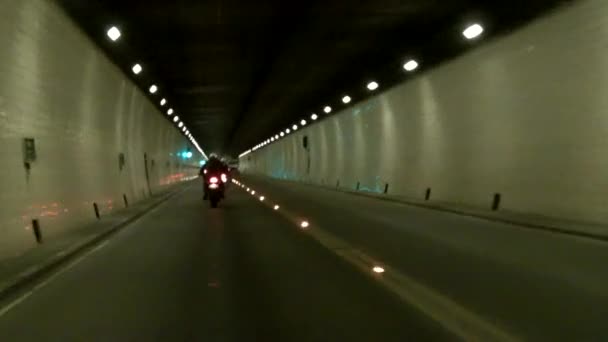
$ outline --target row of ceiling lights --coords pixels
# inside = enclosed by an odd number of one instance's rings
[[[256,145],[250,149],[240,154],[239,158],[259,149],[278,140],[283,137],[298,129],[298,125],[294,124],[291,128],[288,128],[283,131]],[[480,24],[475,23],[467,27],[463,30],[462,34],[466,39],[471,40],[480,36],[484,30]],[[414,59],[410,59],[403,64],[403,69],[408,72],[413,72],[419,67],[419,63]],[[376,91],[379,87],[379,83],[375,81],[370,81],[365,87],[370,91]],[[341,100],[343,104],[347,105],[353,100],[349,95],[344,95]],[[331,106],[328,105],[323,108],[323,113],[330,114],[333,110]],[[317,114],[313,113],[310,118],[314,121],[320,117]],[[304,118],[300,122],[300,126],[303,127],[308,123]]]
[[[176,114],[174,117],[174,111],[172,108],[168,108],[166,112],[168,116],[173,116],[173,119],[173,121],[182,132],[185,135],[201,154],[204,158],[208,158],[207,157],[204,152],[195,139],[184,124]],[[113,26],[107,31],[107,35],[111,41],[115,42],[119,40],[121,36],[121,32],[117,27]],[[132,66],[131,70],[135,75],[139,75],[143,71],[143,67],[138,62]],[[156,84],[152,84],[149,88],[149,92],[152,94],[156,94],[159,89]],[[160,106],[164,107],[169,104],[166,99],[162,98],[160,101]]]

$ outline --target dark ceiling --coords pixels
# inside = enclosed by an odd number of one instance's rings
[[[145,90],[153,83],[159,84],[160,92],[152,97],[157,104],[165,96],[206,152],[238,154],[314,112],[320,112],[323,104],[338,106],[341,95],[348,93],[355,102],[369,95],[364,91],[367,79],[375,79],[385,88],[408,77],[401,68],[402,62],[410,55],[421,61],[421,72],[487,40],[509,31],[565,1],[551,0],[323,0],[248,0],[57,0],[83,29],[105,50],[109,57]],[[461,36],[462,28],[471,21],[480,21],[486,30],[481,41],[465,42]],[[112,25],[117,25],[123,34],[119,42],[111,43],[104,33]],[[129,69],[137,61],[144,66],[144,72],[135,77]]]

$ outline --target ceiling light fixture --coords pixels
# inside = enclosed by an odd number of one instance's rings
[[[378,82],[372,81],[367,84],[367,89],[371,91],[372,91],[376,90],[379,86]]]
[[[313,120],[317,120],[318,117],[316,113],[315,115],[314,112],[311,116],[312,121]]]
[[[417,61],[413,60],[410,60],[404,64],[403,67],[406,71],[410,72],[418,68],[419,65]]]
[[[183,127],[184,123],[183,125],[183,122],[180,121],[178,125],[178,127],[181,127],[179,128]]]
[[[170,108],[167,112],[168,115],[172,115],[174,112],[172,108]]]
[[[113,26],[107,32],[107,36],[113,41],[115,41],[119,39],[121,35],[121,33],[119,29],[117,27]]]
[[[137,74],[141,73],[142,69],[143,70],[140,64],[135,64],[132,68],[133,73],[137,75]]]
[[[342,102],[345,104],[347,104],[351,102],[351,97],[347,95],[342,98]]]
[[[156,85],[151,85],[153,86],[150,86],[149,90],[151,94],[153,94],[157,92],[158,88]]]
[[[177,116],[175,116],[173,120],[175,122],[179,121],[179,117]]]
[[[163,106],[167,103],[165,102],[167,102],[165,98],[163,98],[162,100],[161,98],[160,105]]]
[[[327,114],[331,113],[332,109],[330,106],[325,106],[324,108],[324,112]]]
[[[300,122],[301,125],[304,126],[307,124],[306,120],[302,119]]]
[[[476,23],[467,27],[462,33],[465,38],[470,40],[476,38],[482,34],[484,30],[482,26]]]

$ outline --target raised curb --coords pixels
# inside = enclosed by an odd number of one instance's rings
[[[126,219],[112,226],[103,232],[75,245],[57,253],[52,257],[37,265],[28,268],[23,272],[16,276],[3,282],[0,286],[0,300],[5,298],[21,290],[37,280],[49,275],[75,257],[85,251],[93,247],[145,215],[168,200],[172,197],[185,190],[188,186],[182,186],[163,195],[138,212]]]

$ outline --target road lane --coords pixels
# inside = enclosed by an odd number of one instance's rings
[[[21,341],[186,341],[398,341],[409,340],[430,341],[453,340],[438,325],[415,310],[404,306],[388,292],[298,230],[288,221],[242,192],[231,190],[219,209],[213,210],[201,201],[199,187],[193,187],[137,221],[71,267],[49,281],[0,317],[0,340]]]
[[[608,246],[606,242],[557,234],[390,202],[289,182],[274,181],[259,177],[243,176],[243,182],[284,206],[310,218],[320,228],[333,234],[431,288],[447,296],[461,305],[516,336],[522,336],[532,340],[603,340],[608,338],[604,323],[608,313],[608,276],[604,262],[608,257]]]

